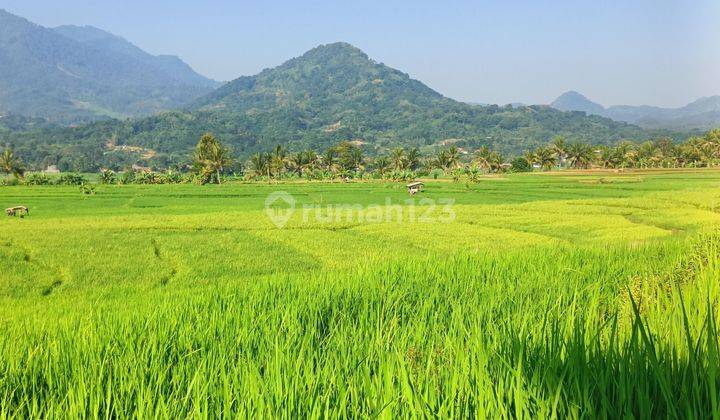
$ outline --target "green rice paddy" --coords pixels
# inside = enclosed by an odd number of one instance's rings
[[[125,186],[97,186],[96,195],[83,196],[76,187],[0,187],[0,206],[28,205],[29,218],[0,218],[0,418],[179,418],[196,417],[267,418],[412,418],[421,417],[538,418],[625,417],[720,418],[720,343],[717,331],[720,270],[720,170],[615,173],[611,174],[531,174],[482,179],[478,184],[427,181],[425,191],[410,199],[403,184],[380,182]],[[296,209],[280,229],[264,209],[269,193],[284,191],[296,201]],[[330,210],[340,208],[342,216],[328,217]]]

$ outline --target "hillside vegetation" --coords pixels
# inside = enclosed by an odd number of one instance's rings
[[[133,121],[109,121],[73,128],[18,132],[0,136],[0,141],[9,142],[27,162],[36,163],[62,159],[80,161],[78,170],[135,163],[137,156],[105,155],[107,143],[141,147],[155,151],[153,163],[161,166],[185,161],[202,133],[212,132],[241,159],[281,144],[293,152],[309,148],[322,150],[344,140],[359,141],[369,156],[398,146],[432,149],[448,144],[475,149],[483,145],[506,154],[516,154],[547,142],[559,134],[571,141],[613,144],[623,139],[643,140],[649,135],[635,126],[581,113],[566,113],[544,106],[519,107],[478,106],[461,103],[445,97],[404,73],[373,61],[359,49],[342,42],[318,47],[276,68],[266,70],[255,76],[243,77],[229,83],[191,105],[188,110],[171,112]]]
[[[64,26],[57,28],[48,28],[40,26],[0,9],[0,113],[8,113],[31,117],[41,117],[57,123],[70,124],[102,119],[144,116],[160,111],[182,107],[217,87],[218,83],[201,76],[176,57],[151,55],[119,37],[93,27]]]

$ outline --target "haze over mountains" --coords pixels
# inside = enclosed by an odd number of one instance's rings
[[[644,128],[653,129],[688,130],[696,129],[707,130],[720,126],[720,96],[705,97],[697,100],[681,108],[664,108],[649,106],[627,106],[623,105],[606,107],[592,101],[576,91],[570,91],[563,94],[554,101],[551,106],[562,111],[581,111],[591,115],[597,115],[637,125]]]
[[[198,74],[178,58],[173,56],[152,56],[122,38],[93,27],[63,26],[56,28],[45,28],[0,9],[0,113],[10,113],[43,118],[60,123],[75,123],[113,117],[144,116],[160,111],[181,107],[210,92],[220,84]]]

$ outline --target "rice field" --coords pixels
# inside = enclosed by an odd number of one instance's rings
[[[126,186],[98,186],[94,196],[82,195],[76,187],[0,187],[0,206],[28,205],[28,218],[0,218],[0,418],[204,418],[208,417],[255,418],[588,418],[720,418],[720,342],[717,330],[720,269],[720,170],[634,172],[619,174],[527,174],[483,179],[477,184],[427,181],[425,191],[410,199],[403,184],[381,182]],[[294,201],[294,213],[281,200],[266,208],[267,196],[282,191]]]

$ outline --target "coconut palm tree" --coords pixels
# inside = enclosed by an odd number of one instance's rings
[[[499,152],[493,151],[488,157],[488,161],[489,167],[492,172],[499,172],[503,169],[504,158]]]
[[[523,158],[527,161],[530,166],[530,167],[534,167],[535,164],[540,163],[538,162],[538,158],[534,153],[530,151],[526,151],[523,155]]]
[[[591,146],[583,143],[576,143],[569,144],[567,151],[567,159],[569,164],[575,168],[580,169],[588,168],[593,157],[593,152]]]
[[[305,150],[307,151],[298,152],[290,155],[287,159],[288,167],[295,172],[298,176],[302,176],[306,174],[308,170],[310,170],[314,163],[316,159],[316,153],[311,150]]]
[[[407,163],[404,149],[399,147],[394,149],[391,153],[390,159],[392,163],[393,169],[396,171],[401,171],[405,170]]]
[[[491,163],[490,162],[492,152],[485,146],[483,146],[476,151],[473,159],[472,164],[475,165],[485,171],[490,170]]]
[[[273,151],[270,163],[270,167],[272,172],[274,176],[279,177],[287,170],[288,164],[287,150],[280,145],[277,145]]]
[[[451,168],[456,168],[459,166],[460,162],[460,154],[459,150],[456,146],[452,145],[447,151],[447,159],[449,163]]]
[[[378,156],[373,162],[373,167],[381,176],[386,174],[390,167],[391,163],[389,158],[385,156]]]
[[[550,147],[552,151],[556,156],[561,167],[565,164],[567,157],[567,149],[568,145],[564,137],[560,136],[556,136],[552,141]]]
[[[0,171],[7,174],[13,174],[17,178],[21,178],[24,176],[25,170],[23,165],[20,159],[14,153],[10,148],[6,148],[0,156]]]
[[[322,156],[321,158],[322,164],[323,169],[333,174],[337,173],[339,169],[337,149],[333,148],[328,148]]]
[[[230,166],[233,162],[228,149],[221,144],[211,133],[206,133],[201,138],[196,147],[194,158],[194,165],[197,171],[203,175],[204,182],[208,182],[212,175],[210,174],[215,174],[217,183],[221,184],[221,174],[226,167]]]
[[[359,147],[355,147],[350,150],[348,156],[349,162],[351,166],[355,171],[359,172],[364,171],[365,167],[365,159],[363,155],[362,151]]]
[[[417,170],[420,165],[421,154],[417,148],[413,148],[407,152],[406,157],[407,168],[413,171]]]
[[[271,155],[267,153],[258,153],[251,156],[248,163],[248,166],[254,174],[256,176],[261,176],[265,175],[270,176],[270,165]]]
[[[434,165],[438,168],[444,171],[448,170],[451,166],[451,165],[448,153],[446,150],[442,150],[440,151],[439,151],[434,161]]]
[[[543,170],[551,170],[556,164],[556,157],[552,150],[549,148],[538,147],[534,153],[536,159],[536,163],[540,165]]]

